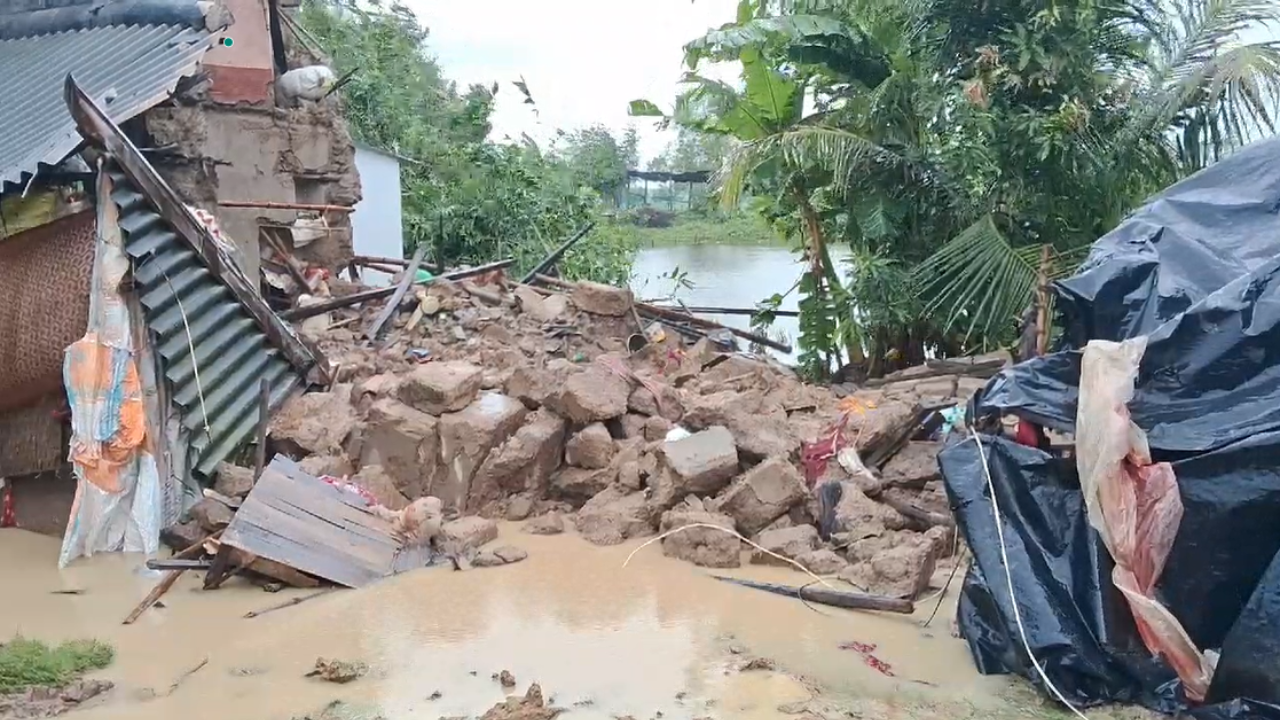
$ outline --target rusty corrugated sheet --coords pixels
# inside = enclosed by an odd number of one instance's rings
[[[96,27],[0,40],[0,187],[6,183],[21,184],[25,174],[34,173],[42,165],[56,165],[77,147],[82,139],[63,99],[63,84],[68,74],[73,74],[80,85],[117,124],[132,118],[170,97],[180,79],[193,73],[216,39],[214,33],[187,25],[167,24]]]
[[[135,290],[140,301],[170,388],[172,401],[180,410],[190,441],[190,467],[198,480],[208,478],[219,462],[252,437],[257,425],[261,380],[268,381],[273,407],[304,385],[304,376],[272,344],[230,290],[209,271],[187,242],[177,235],[122,172],[113,168],[110,173],[115,186],[111,199],[118,205],[126,252],[134,263]]]

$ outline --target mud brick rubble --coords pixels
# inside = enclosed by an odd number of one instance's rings
[[[428,494],[442,499],[447,514],[443,535],[471,549],[497,538],[496,520],[519,521],[526,533],[555,534],[572,527],[588,542],[607,546],[700,522],[729,528],[821,575],[838,575],[870,593],[912,598],[925,589],[938,561],[954,552],[954,529],[935,459],[940,443],[914,440],[883,450],[916,426],[922,409],[961,402],[984,383],[980,377],[910,368],[876,389],[824,388],[800,382],[790,369],[768,357],[718,353],[707,338],[694,342],[673,331],[629,357],[625,343],[637,330],[629,291],[585,283],[559,293],[512,283],[501,276],[467,282],[438,281],[407,301],[379,344],[365,341],[364,330],[381,308],[377,302],[310,318],[299,326],[336,367],[336,383],[327,391],[304,394],[288,402],[270,423],[271,450],[289,454],[314,476],[348,477],[394,511]],[[662,552],[708,568],[779,562],[726,533],[695,527],[663,539]],[[878,471],[852,477],[834,457],[812,466],[806,482],[802,446],[828,438],[844,416],[843,436],[881,454]],[[243,498],[252,487],[252,472],[224,465],[215,489],[230,498]],[[195,532],[225,526],[231,510],[207,498],[193,512]],[[823,509],[813,487],[838,483],[838,503],[827,512],[827,541],[817,529]],[[518,550],[512,560],[480,554],[476,566],[522,559]],[[665,440],[677,425],[692,433],[681,440]],[[335,283],[335,297],[362,289]]]

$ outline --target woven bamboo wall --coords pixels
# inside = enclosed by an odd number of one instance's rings
[[[84,335],[86,329],[93,258],[95,219],[91,210],[66,217],[0,241],[0,412],[29,405],[38,399],[61,388],[63,353],[66,347]]]

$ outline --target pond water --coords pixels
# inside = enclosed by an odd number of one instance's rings
[[[643,299],[664,298],[674,293],[674,299],[692,306],[708,306],[752,308],[760,301],[774,294],[787,294],[806,268],[788,247],[751,245],[747,246],[702,244],[643,247],[638,254],[633,268],[632,289]],[[776,339],[795,345],[799,334],[798,318],[778,317],[770,333]],[[711,315],[702,316],[734,328],[749,329],[750,315]],[[666,275],[677,269],[684,273],[691,287],[677,287]],[[798,306],[798,292],[792,292],[783,302],[781,309],[796,311]],[[839,262],[844,256],[833,248],[833,260]]]

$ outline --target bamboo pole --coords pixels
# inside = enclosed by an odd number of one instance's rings
[[[280,317],[291,322],[304,319],[327,312],[365,302],[389,297],[395,293],[397,287],[392,286],[365,291],[309,306],[294,308],[280,313]],[[445,273],[436,278],[448,280],[457,280],[482,274],[507,267],[514,263],[513,258],[472,268]]]
[[[234,208],[270,209],[324,212],[332,212],[349,213],[354,211],[354,207],[348,206],[324,204],[295,203],[271,201],[218,201],[219,207]]]
[[[1036,347],[1037,355],[1042,356],[1047,354],[1050,330],[1050,318],[1049,305],[1050,301],[1049,286],[1049,281],[1051,265],[1051,245],[1045,244],[1042,248],[1037,285],[1037,302],[1038,306]]]
[[[149,608],[153,605],[174,585],[185,569],[169,570],[165,577],[161,579],[151,591],[133,610],[122,623],[126,625],[132,624]],[[220,537],[224,531],[219,530],[179,552],[170,558],[176,560],[189,559],[201,553],[206,542]]]

